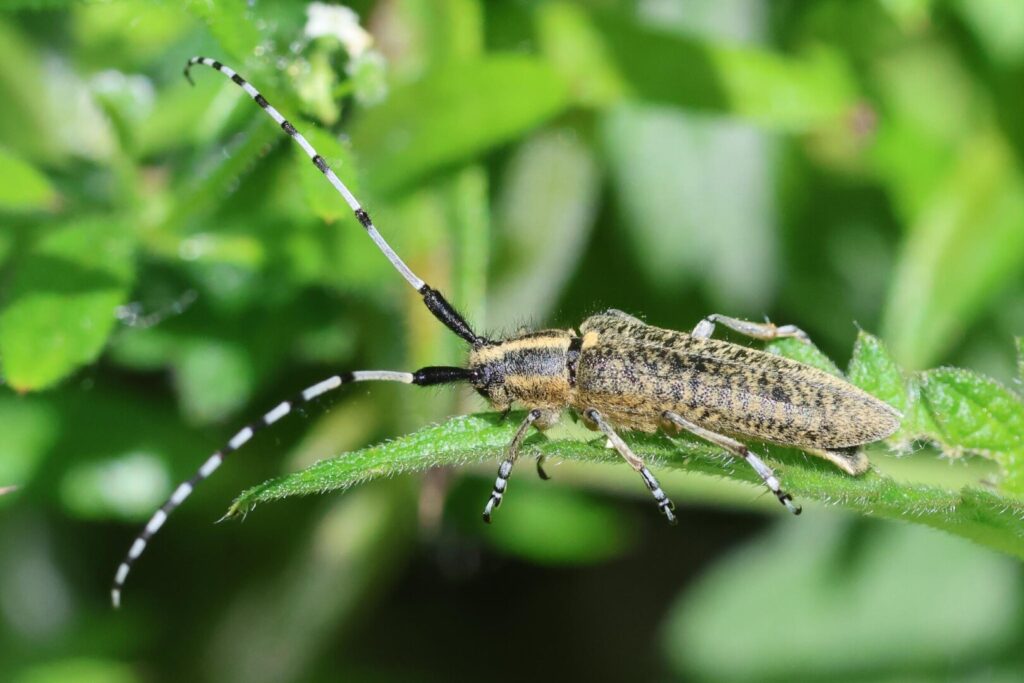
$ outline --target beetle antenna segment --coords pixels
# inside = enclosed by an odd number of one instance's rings
[[[444,297],[415,274],[391,247],[375,227],[368,213],[322,157],[302,134],[247,81],[234,70],[218,61],[209,58],[196,56],[189,59],[184,69],[184,76],[192,83],[190,68],[197,64],[208,66],[222,73],[239,86],[289,135],[295,140],[355,213],[356,217],[379,249],[408,283],[420,293],[428,310],[454,333],[474,347],[484,346],[489,340],[474,333],[468,323]]]
[[[463,368],[442,366],[438,367],[426,367],[413,372],[377,371],[357,371],[335,375],[305,389],[293,399],[281,402],[271,410],[236,433],[225,446],[210,456],[193,476],[179,485],[161,507],[156,511],[136,538],[116,571],[111,591],[111,597],[114,608],[120,607],[122,589],[133,564],[141,556],[150,540],[165,523],[169,515],[187,499],[199,483],[212,475],[221,465],[228,455],[240,449],[260,430],[271,425],[292,412],[298,407],[346,384],[368,381],[389,381],[422,386],[453,383],[471,379],[472,371]]]

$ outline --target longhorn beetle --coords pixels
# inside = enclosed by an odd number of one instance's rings
[[[577,332],[571,329],[528,332],[506,339],[491,339],[477,334],[444,296],[413,273],[377,230],[365,209],[306,139],[254,87],[232,69],[213,59],[193,56],[183,72],[191,83],[190,68],[198,63],[216,69],[242,88],[303,150],[345,200],[368,235],[404,279],[421,295],[428,311],[470,346],[466,367],[425,367],[413,372],[374,370],[337,374],[303,390],[298,396],[283,402],[235,434],[223,448],[209,457],[193,477],[179,485],[137,536],[117,570],[112,587],[112,603],[118,607],[125,579],[153,536],[196,487],[259,431],[323,394],[353,382],[387,381],[424,386],[467,382],[497,410],[507,410],[516,403],[529,409],[509,444],[482,516],[487,523],[502,501],[521,446],[531,428],[543,430],[555,425],[565,408],[577,412],[589,428],[600,431],[642,479],[668,522],[675,523],[674,506],[642,460],[619,435],[619,430],[689,432],[747,461],[781,503],[795,515],[802,510],[782,488],[772,469],[735,437],[745,437],[796,447],[826,459],[852,476],[865,472],[870,466],[859,446],[888,437],[898,428],[901,415],[888,405],[843,380],[813,367],[764,352],[711,338],[717,324],[757,340],[792,337],[810,344],[807,334],[795,326],[754,323],[720,315],[707,316],[689,333],[655,328],[621,311],[611,310],[586,318]]]

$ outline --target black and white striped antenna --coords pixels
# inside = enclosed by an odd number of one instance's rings
[[[111,590],[112,603],[116,607],[120,606],[123,587],[134,562],[142,555],[151,539],[163,526],[171,513],[189,497],[197,485],[215,472],[227,456],[243,447],[260,430],[273,424],[293,411],[298,407],[346,384],[368,381],[386,381],[423,386],[469,381],[474,372],[463,367],[424,367],[414,372],[401,372],[382,370],[358,371],[334,375],[305,389],[295,398],[281,403],[237,432],[222,448],[212,454],[192,477],[179,484],[162,506],[155,512],[135,539],[116,571]],[[187,63],[184,73],[191,83],[190,68],[198,64],[208,66],[224,74],[245,91],[287,133],[294,139],[352,209],[360,223],[380,250],[409,284],[420,293],[426,306],[434,316],[476,349],[490,342],[474,333],[466,321],[442,295],[419,278],[396,253],[378,231],[364,208],[304,136],[250,84],[234,70],[213,59],[193,56]]]
[[[188,60],[184,70],[185,77],[192,83],[191,68],[198,64],[208,66],[222,73],[238,85],[287,133],[294,139],[310,158],[314,165],[321,171],[350,207],[373,241],[407,282],[422,295],[425,304],[434,316],[461,338],[476,348],[483,345],[489,340],[474,333],[468,323],[443,296],[415,274],[391,247],[375,227],[369,215],[352,193],[303,135],[275,108],[263,97],[261,93],[234,70],[218,61],[209,58],[196,56]]]

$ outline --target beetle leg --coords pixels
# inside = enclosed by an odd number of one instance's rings
[[[855,476],[863,474],[870,469],[870,464],[860,445],[854,447],[827,449],[817,449],[805,447],[800,448],[806,452],[828,460],[845,472]]]
[[[614,430],[610,424],[601,416],[600,412],[593,408],[589,408],[583,411],[583,417],[598,427],[605,435],[617,451],[642,478],[654,497],[660,509],[670,524],[674,524],[678,521],[673,513],[675,506],[662,490],[657,480],[645,465],[643,460],[638,456],[631,449]]]
[[[546,460],[546,456],[541,455],[536,458],[536,468],[538,476],[543,480],[550,480],[550,475],[548,475],[544,468],[544,464]]]
[[[489,500],[485,506],[483,513],[483,519],[486,523],[490,523],[493,510],[500,506],[508,484],[508,480],[522,444],[530,427],[543,416],[543,411],[539,409],[533,409],[528,413],[516,432],[506,451],[506,455],[500,464],[497,477]]]
[[[800,515],[801,507],[793,502],[792,496],[781,489],[781,485],[771,468],[767,465],[743,443],[729,437],[708,430],[687,420],[678,414],[671,411],[665,411],[662,415],[662,419],[666,422],[723,448],[746,461],[757,473],[765,484],[785,507],[795,515]]]
[[[793,325],[777,326],[770,322],[758,323],[730,317],[719,314],[713,314],[704,318],[696,325],[691,333],[693,337],[706,338],[712,337],[717,322],[736,332],[752,338],[765,341],[779,338],[792,337],[809,344],[811,343],[809,336],[801,329]]]

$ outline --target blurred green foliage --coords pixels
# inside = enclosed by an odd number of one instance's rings
[[[6,386],[0,394],[0,679],[23,682],[180,680],[263,681],[566,677],[678,680],[1019,680],[1022,669],[1021,518],[1024,254],[1024,6],[1011,0],[602,1],[358,0],[362,29],[307,24],[319,9],[305,2],[12,0],[0,12],[0,364]],[[305,132],[367,206],[395,249],[483,330],[512,331],[522,324],[572,326],[601,308],[620,307],[665,328],[688,329],[709,311],[800,324],[833,360],[850,357],[849,378],[901,408],[909,418],[891,446],[909,454],[872,453],[879,472],[853,480],[797,453],[770,452],[793,493],[878,517],[916,520],[978,542],[811,505],[799,520],[785,519],[742,467],[690,441],[637,440],[662,466],[664,485],[683,508],[679,530],[666,530],[628,468],[576,463],[610,458],[571,426],[529,445],[552,456],[554,481],[540,487],[524,462],[493,530],[477,521],[508,426],[477,415],[422,429],[424,424],[484,408],[468,393],[356,387],[335,398],[332,410],[285,420],[224,467],[175,515],[131,577],[123,612],[108,610],[106,586],[138,523],[245,420],[337,369],[457,364],[463,351],[391,270],[311,164],[235,86],[204,70],[190,88],[180,70],[192,54],[208,54],[236,67]],[[471,461],[461,474],[410,475],[263,511],[244,524],[209,525],[241,489],[296,469],[314,491],[386,473]],[[306,470],[316,459],[353,452]],[[389,446],[363,448],[405,433]]]

